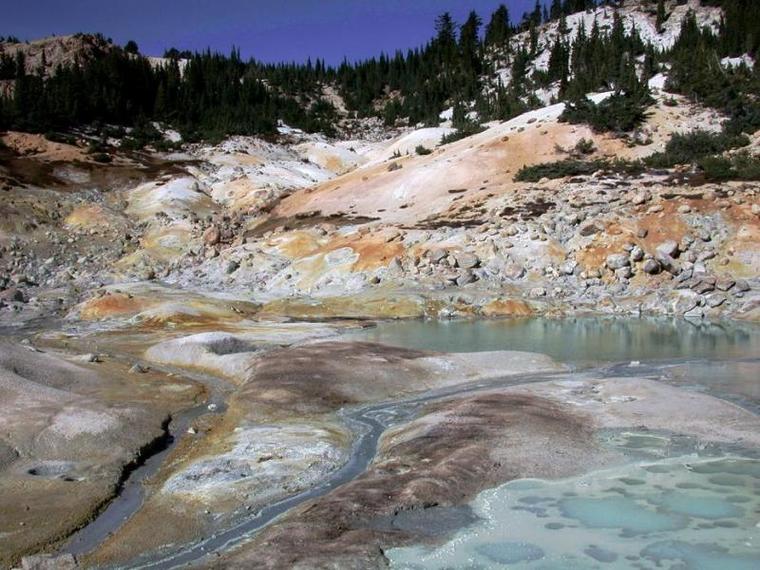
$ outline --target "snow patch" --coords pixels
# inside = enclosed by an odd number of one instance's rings
[[[753,58],[748,54],[743,55],[738,57],[727,57],[722,59],[721,62],[722,66],[726,68],[737,68],[743,66],[745,66],[750,69],[754,69],[755,62]]]

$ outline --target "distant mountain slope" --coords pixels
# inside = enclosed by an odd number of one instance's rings
[[[0,42],[0,58],[4,55],[15,59],[20,53],[24,56],[26,74],[36,74],[43,70],[46,76],[52,75],[59,66],[67,66],[77,63],[84,63],[90,59],[109,52],[114,48],[114,44],[99,34],[74,34],[62,36],[54,36],[27,42]]]
[[[531,71],[548,71],[552,45],[559,39],[571,42],[576,39],[581,28],[590,33],[596,23],[602,33],[607,34],[612,31],[615,15],[619,15],[628,34],[635,29],[643,42],[659,51],[664,51],[672,48],[681,32],[682,25],[689,12],[693,12],[700,27],[708,29],[716,35],[719,31],[723,12],[720,7],[708,5],[700,0],[689,0],[683,3],[673,1],[665,2],[667,18],[659,30],[657,26],[656,3],[643,0],[629,0],[617,6],[605,5],[593,9],[574,13],[564,18],[565,34],[561,33],[561,20],[550,21],[538,27],[538,49],[530,65]],[[496,68],[495,79],[501,80],[505,85],[509,84],[511,68],[501,49],[496,49],[491,52],[491,60]],[[515,35],[510,41],[510,51],[515,52],[519,47],[530,43],[530,32],[526,30]]]
[[[141,56],[136,45],[117,47],[99,35],[76,35],[30,42],[0,44],[0,81],[4,82],[0,104],[0,128],[36,132],[64,131],[100,123],[137,128],[137,135],[130,137],[130,146],[140,148],[160,140],[160,135],[145,124],[158,122],[172,127],[187,140],[217,140],[232,135],[276,135],[279,122],[307,131],[351,138],[362,135],[362,123],[375,132],[381,121],[387,129],[422,126],[456,128],[462,137],[479,131],[483,122],[509,120],[527,111],[557,102],[576,100],[589,93],[615,90],[625,95],[637,91],[637,105],[645,102],[647,80],[680,64],[680,94],[692,89],[694,98],[711,99],[714,107],[740,106],[726,100],[729,90],[738,93],[750,91],[746,78],[721,78],[721,66],[711,64],[724,59],[726,67],[753,66],[758,49],[756,5],[748,0],[621,0],[613,2],[554,0],[549,17],[538,9],[517,21],[501,8],[492,14],[483,34],[482,18],[473,11],[461,25],[446,12],[436,19],[433,39],[416,49],[330,68],[323,61],[270,65],[254,60],[244,61],[236,49],[229,54],[168,51],[164,58]],[[705,83],[733,83],[717,97],[705,92]],[[687,36],[679,46],[683,25],[688,25]],[[692,88],[697,79],[702,84],[698,94]],[[741,106],[756,105],[744,97]],[[17,69],[23,59],[23,75]],[[573,12],[580,5],[588,9]]]

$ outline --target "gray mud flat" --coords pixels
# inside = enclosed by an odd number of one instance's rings
[[[207,406],[202,405],[181,414],[167,426],[166,436],[154,446],[155,452],[151,453],[133,469],[131,469],[117,491],[117,495],[99,515],[90,523],[74,534],[61,552],[78,556],[91,552],[113,533],[142,506],[145,494],[144,482],[158,471],[166,458],[176,445],[180,434],[186,430],[192,421],[208,411]]]
[[[378,448],[381,439],[396,427],[403,427],[429,409],[462,398],[517,386],[527,393],[531,390],[530,384],[564,380],[579,384],[589,379],[622,378],[647,378],[670,381],[670,370],[680,371],[681,376],[697,365],[694,360],[675,359],[665,362],[611,365],[601,368],[585,368],[581,371],[528,374],[485,380],[436,389],[403,399],[341,409],[338,413],[339,420],[355,435],[347,461],[314,487],[250,512],[237,514],[237,522],[198,541],[182,546],[178,542],[163,549],[145,553],[122,565],[131,568],[173,568],[199,562],[213,562],[209,555],[222,556],[222,560],[239,546],[257,537],[259,533],[286,518],[298,517],[298,508],[319,500],[366,474],[381,454]],[[157,473],[192,422],[210,410],[204,404],[176,415],[169,427],[170,437],[163,448],[157,450],[135,469],[123,483],[116,498],[88,525],[71,537],[62,551],[79,556],[93,552],[122,526],[134,514],[139,511],[146,499],[144,483]],[[366,528],[383,533],[397,532],[433,539],[444,536],[475,522],[477,516],[463,503],[452,507],[433,505],[420,510],[397,513],[389,517],[377,516],[365,522]],[[705,385],[698,388],[738,404],[756,413],[758,403],[747,397],[746,389],[734,392],[723,385],[719,391]],[[230,388],[216,378],[195,374],[193,379],[203,382],[215,395],[212,399],[222,412]],[[758,359],[732,356],[732,360],[757,370]],[[167,367],[165,371],[193,377],[188,371]],[[675,384],[687,384],[677,377]]]
[[[400,401],[383,403],[350,410],[343,410],[340,415],[357,435],[349,460],[323,483],[318,486],[261,509],[251,517],[234,526],[213,535],[187,548],[161,556],[152,556],[136,560],[127,567],[162,569],[174,568],[201,560],[214,553],[224,552],[247,540],[288,512],[310,501],[322,497],[363,474],[376,457],[378,441],[388,428],[408,421],[417,415],[422,407],[432,402],[494,388],[541,382],[568,376],[564,374],[539,374],[484,381],[452,388],[433,390],[423,395]],[[377,521],[378,527],[410,531],[425,527],[425,534],[432,536],[443,535],[474,520],[466,507],[427,512],[409,513],[385,522]],[[439,515],[435,524],[431,525],[427,519],[435,513]],[[591,376],[587,373],[573,376]]]
[[[211,376],[180,370],[170,367],[151,364],[152,368],[159,368],[163,371],[189,376],[204,383],[211,391],[211,396],[208,401],[176,415],[167,424],[165,437],[154,445],[134,467],[126,470],[124,479],[120,484],[115,498],[88,524],[73,535],[60,551],[79,557],[93,551],[111,535],[115,533],[143,504],[145,499],[145,482],[157,473],[194,421],[207,414],[216,413],[223,413],[226,408],[225,393],[228,389],[223,382]]]
[[[288,512],[312,500],[322,497],[363,474],[375,458],[379,439],[388,428],[412,419],[425,404],[449,397],[478,391],[489,387],[518,385],[523,383],[544,381],[557,375],[541,374],[482,382],[451,388],[435,390],[424,395],[397,402],[388,402],[340,412],[340,416],[352,429],[357,436],[348,461],[320,485],[265,507],[240,523],[211,536],[186,548],[164,555],[155,555],[136,560],[126,567],[133,568],[169,569],[198,561],[214,553],[224,552],[250,538]],[[465,511],[457,512],[451,511],[449,524],[443,524],[439,532],[445,532],[469,520]],[[410,514],[408,524],[410,528],[424,523],[415,519]]]
[[[249,537],[275,520],[283,514],[308,501],[325,495],[336,488],[352,480],[365,471],[375,455],[378,441],[387,426],[373,416],[378,410],[368,409],[356,414],[347,415],[346,419],[348,423],[354,426],[358,437],[353,447],[350,459],[323,484],[263,508],[251,517],[232,527],[216,534],[183,550],[161,557],[149,558],[143,561],[137,561],[127,567],[134,568],[169,569],[197,561],[212,553],[223,551],[234,546]]]

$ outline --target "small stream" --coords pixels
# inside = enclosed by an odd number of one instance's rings
[[[375,329],[366,330],[350,337],[415,348],[459,352],[486,350],[529,350],[545,353],[571,365],[573,373],[526,375],[432,391],[404,400],[342,410],[340,416],[356,435],[348,461],[318,486],[265,507],[232,526],[177,550],[149,554],[135,559],[128,567],[165,569],[179,567],[202,559],[212,553],[224,551],[246,540],[293,508],[324,495],[363,474],[375,456],[379,439],[389,427],[416,417],[421,406],[439,399],[489,388],[515,385],[561,377],[579,378],[629,375],[663,377],[673,383],[714,394],[759,412],[760,388],[758,380],[760,345],[760,327],[745,326],[696,327],[688,323],[641,320],[574,319],[563,321],[530,319],[525,321],[405,322],[382,323]],[[132,472],[118,495],[96,520],[74,536],[64,550],[76,554],[88,553],[115,531],[141,506],[144,496],[143,482],[155,473],[192,421],[210,410],[205,406],[199,406],[175,418],[170,426],[172,437],[169,445]],[[216,404],[223,410],[224,400],[217,395]],[[205,383],[216,379],[196,378]]]
[[[145,496],[145,482],[159,471],[165,460],[185,435],[192,424],[201,417],[208,414],[222,414],[226,409],[226,397],[230,387],[223,381],[209,375],[161,365],[142,363],[158,371],[182,376],[203,384],[210,393],[207,401],[182,412],[171,418],[166,428],[166,434],[161,445],[126,473],[124,479],[117,490],[116,495],[100,513],[93,520],[70,537],[61,551],[78,556],[91,552],[117,530],[142,506]]]
[[[325,482],[318,486],[268,506],[238,524],[187,547],[161,556],[151,555],[134,561],[127,567],[132,568],[170,569],[196,562],[215,552],[223,552],[247,540],[295,507],[323,496],[364,473],[375,457],[378,442],[383,433],[392,426],[406,422],[418,415],[420,408],[434,401],[500,387],[506,387],[556,379],[575,379],[632,376],[658,377],[668,366],[687,366],[693,363],[688,361],[670,362],[662,368],[653,366],[643,370],[625,365],[598,368],[566,373],[527,375],[492,380],[432,391],[409,399],[344,410],[340,414],[347,425],[351,426],[357,436],[348,462],[330,476]],[[653,439],[656,443],[669,440],[667,435],[658,438],[646,433],[645,438]],[[427,565],[401,564],[401,568],[427,568]],[[412,559],[423,555],[415,550],[410,550]],[[640,444],[635,450],[637,456],[645,451]],[[493,560],[484,559],[487,567],[494,567]],[[718,457],[723,450],[711,450]],[[760,366],[760,361],[754,361],[756,366]],[[617,475],[624,478],[625,473]]]
[[[199,560],[214,552],[222,552],[248,539],[290,510],[306,502],[323,496],[340,486],[353,480],[364,473],[376,455],[378,440],[389,427],[408,421],[417,415],[421,407],[436,400],[495,387],[501,387],[545,381],[565,374],[539,374],[492,380],[432,391],[412,398],[362,407],[342,410],[338,413],[343,420],[357,435],[348,461],[320,485],[268,506],[238,524],[183,549],[161,556],[153,555],[133,561],[129,568],[171,569]]]
[[[173,418],[167,427],[167,433],[162,446],[158,451],[150,455],[127,474],[124,481],[117,491],[117,495],[95,519],[77,532],[68,540],[62,552],[78,556],[91,552],[117,530],[142,506],[145,495],[144,482],[158,472],[164,461],[179,441],[182,433],[186,432],[194,420],[209,412],[207,404],[195,407]]]

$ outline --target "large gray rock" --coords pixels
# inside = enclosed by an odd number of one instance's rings
[[[719,294],[714,294],[707,297],[706,300],[709,307],[713,308],[721,306],[727,300],[725,295]]]
[[[606,262],[607,267],[612,270],[617,270],[626,267],[630,266],[630,260],[628,254],[612,254],[607,257]]]
[[[683,313],[683,317],[689,319],[703,319],[705,316],[704,308],[697,306],[690,310]]]
[[[696,294],[687,295],[689,294],[677,297],[673,304],[673,312],[678,316],[682,316],[697,308],[699,304],[699,298]]]
[[[642,267],[643,271],[648,274],[653,275],[660,273],[661,269],[659,262],[654,259],[647,259],[644,263]]]
[[[479,258],[475,255],[470,253],[464,252],[460,252],[455,255],[457,266],[463,269],[472,269],[477,267],[480,263]]]
[[[691,288],[697,293],[700,294],[705,294],[711,292],[715,290],[715,282],[711,280],[701,280]]]
[[[435,249],[437,250],[432,250],[428,252],[428,258],[431,262],[436,264],[440,262],[445,258],[446,258],[448,254],[446,250],[442,249]]]
[[[679,251],[679,246],[677,242],[673,240],[669,240],[659,244],[656,249],[656,253],[662,256],[667,256],[673,258],[677,258]]]
[[[456,279],[456,283],[459,287],[472,283],[477,279],[473,272],[469,271],[463,271]]]

